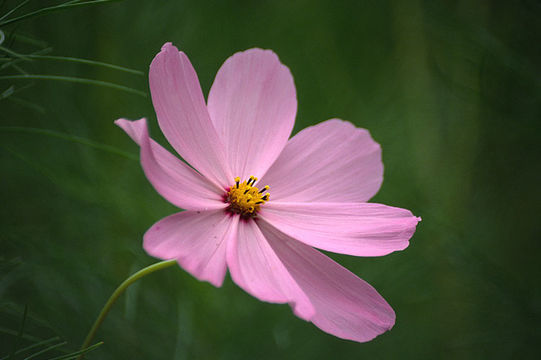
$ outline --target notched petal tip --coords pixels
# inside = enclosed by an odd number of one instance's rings
[[[171,43],[173,42],[167,42],[161,47],[160,51],[156,54],[151,63],[150,66],[151,70],[154,66],[156,66],[160,59],[161,59],[165,56],[169,56],[172,54],[178,54],[178,49]]]
[[[179,51],[172,43],[166,43],[152,61],[149,71],[149,86],[152,100],[160,128],[168,141],[178,154],[195,169],[218,186],[225,186],[231,177],[223,150],[223,146],[211,122],[196,72],[188,58],[184,53]]]
[[[162,44],[161,51],[166,51],[170,49],[173,49],[178,51],[178,49],[171,43],[173,42],[166,42],[163,46]]]
[[[269,49],[264,49],[256,47],[257,48],[252,48],[244,50],[245,51],[240,51],[232,55],[232,57],[239,56],[251,55],[258,56],[270,56],[278,60],[278,55],[273,51]]]
[[[185,59],[182,60],[186,61],[190,61],[189,60],[184,52],[182,51],[176,46],[171,42],[166,42],[161,48],[160,52],[156,55],[153,61],[162,56],[177,56],[179,55]],[[151,64],[150,66],[152,66],[152,62]]]

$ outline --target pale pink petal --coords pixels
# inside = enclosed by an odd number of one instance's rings
[[[166,150],[148,136],[148,131],[145,118],[135,121],[120,119],[114,122],[125,131],[135,142],[141,146],[141,163],[146,176],[154,187],[166,200],[183,209],[200,210],[223,208],[227,207],[222,198],[225,190],[212,183]]]
[[[252,175],[261,177],[279,155],[286,143],[293,127],[297,107],[296,92],[292,76],[288,68],[281,64],[276,54],[269,50],[251,49],[246,51],[237,53],[227,59],[218,72],[209,94],[208,103],[208,111],[221,139],[225,146],[233,175],[245,179]]]
[[[260,227],[266,239],[284,266],[307,296],[314,307],[317,313],[309,320],[322,330],[338,337],[361,342],[365,342],[392,328],[395,321],[395,313],[390,306],[373,287],[349,271],[318,251],[289,237],[266,223],[261,223]]]
[[[202,174],[223,187],[227,187],[233,180],[227,164],[223,146],[210,119],[197,76],[187,56],[170,43],[166,43],[150,64],[149,80],[152,99],[160,127],[169,142],[184,159]]]
[[[380,146],[371,137],[367,130],[358,128],[346,121],[333,119],[302,130],[289,141],[280,156],[260,181],[260,184],[266,184],[270,185],[271,200],[294,202],[364,202],[370,199],[380,188],[383,177],[383,169]]]
[[[282,203],[271,201],[261,207],[260,217],[264,220],[291,237],[304,243],[324,250],[358,256],[382,256],[398,250],[404,250],[409,244],[409,240],[413,234],[420,219],[412,215],[409,210],[372,203]]]
[[[155,257],[163,259],[176,259],[181,267],[198,279],[203,281],[207,281],[218,287],[223,283],[226,271],[226,253],[227,243],[236,236],[237,218],[226,214],[224,210],[212,210],[210,211],[187,211],[171,215],[157,222],[145,233],[143,246],[147,253]]]
[[[240,220],[236,241],[232,241],[228,244],[227,255],[227,263],[232,279],[243,289],[250,294],[263,301],[275,303],[289,303],[292,307],[295,314],[300,317],[307,320],[314,314],[313,306],[281,263],[254,221],[250,220]]]

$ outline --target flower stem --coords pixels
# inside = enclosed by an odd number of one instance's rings
[[[139,279],[151,273],[171,266],[175,264],[176,260],[167,260],[156,263],[142,269],[129,277],[123,282],[117,288],[110,297],[102,309],[99,315],[88,334],[81,348],[82,349],[87,348],[90,344],[98,329],[104,320],[113,305],[123,292],[133,283]],[[81,354],[78,358],[78,360],[82,360],[85,354]]]

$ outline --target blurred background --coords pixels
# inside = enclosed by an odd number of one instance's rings
[[[35,347],[12,355],[15,360],[46,349],[34,359],[47,359],[77,350],[106,299],[126,276],[156,261],[142,251],[142,234],[156,221],[178,210],[159,196],[146,180],[138,162],[138,147],[112,122],[118,118],[149,118],[152,136],[164,145],[148,93],[147,69],[162,44],[169,40],[190,56],[206,95],[219,67],[232,53],[252,47],[272,48],[294,74],[299,102],[295,131],[336,116],[368,129],[384,150],[385,180],[380,191],[372,201],[407,208],[423,219],[408,249],[381,258],[362,258],[330,255],[374,286],[397,311],[396,327],[365,345],[338,339],[295,317],[288,306],[262,303],[239,289],[228,277],[221,289],[198,281],[176,266],[139,280],[117,303],[94,339],[106,343],[87,355],[88,359],[385,359],[397,358],[510,359],[536,358],[539,351],[541,294],[539,284],[540,198],[539,125],[541,109],[540,1],[225,1],[98,1],[86,6],[54,8],[23,19],[17,17],[63,2],[0,0],[0,28],[4,35],[0,50],[0,155],[1,166],[0,301],[0,359],[28,346]],[[136,70],[131,71],[61,59],[56,56],[102,61]]]

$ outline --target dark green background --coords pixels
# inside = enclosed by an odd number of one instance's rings
[[[96,337],[106,343],[87,358],[92,359],[333,359],[535,358],[540,340],[539,235],[540,199],[539,132],[540,110],[540,2],[533,1],[155,1],[135,0],[52,13],[5,27],[11,50],[29,54],[46,44],[28,44],[11,34],[27,35],[53,46],[52,54],[99,60],[144,71],[163,43],[169,40],[189,55],[206,94],[221,63],[234,52],[253,47],[272,48],[294,74],[299,104],[295,131],[334,116],[368,129],[382,146],[386,180],[373,201],[406,208],[423,218],[407,250],[376,259],[330,255],[378,289],[398,313],[394,329],[365,345],[338,339],[293,316],[288,306],[263,303],[246,294],[227,278],[222,289],[197,281],[176,266],[142,279],[118,302]],[[152,136],[163,144],[150,99],[103,87],[50,81],[0,80],[0,91],[33,83],[32,87],[16,94],[18,98],[0,100],[1,218],[0,247],[0,357],[11,351],[25,304],[29,308],[24,334],[42,339],[58,335],[69,342],[65,349],[77,349],[106,298],[127,275],[155,261],[141,250],[143,232],[157,220],[175,211],[148,183],[137,161],[105,151],[44,135],[8,130],[6,125],[50,129],[109,145],[138,157],[138,147],[112,122],[117,118],[149,117]],[[74,76],[118,83],[148,92],[147,77],[81,64],[36,60],[18,64],[29,73]],[[32,0],[19,14],[57,2]],[[15,68],[1,69],[0,76],[18,73]],[[19,2],[6,1],[0,15]],[[33,103],[33,107],[22,105],[20,99]]]

